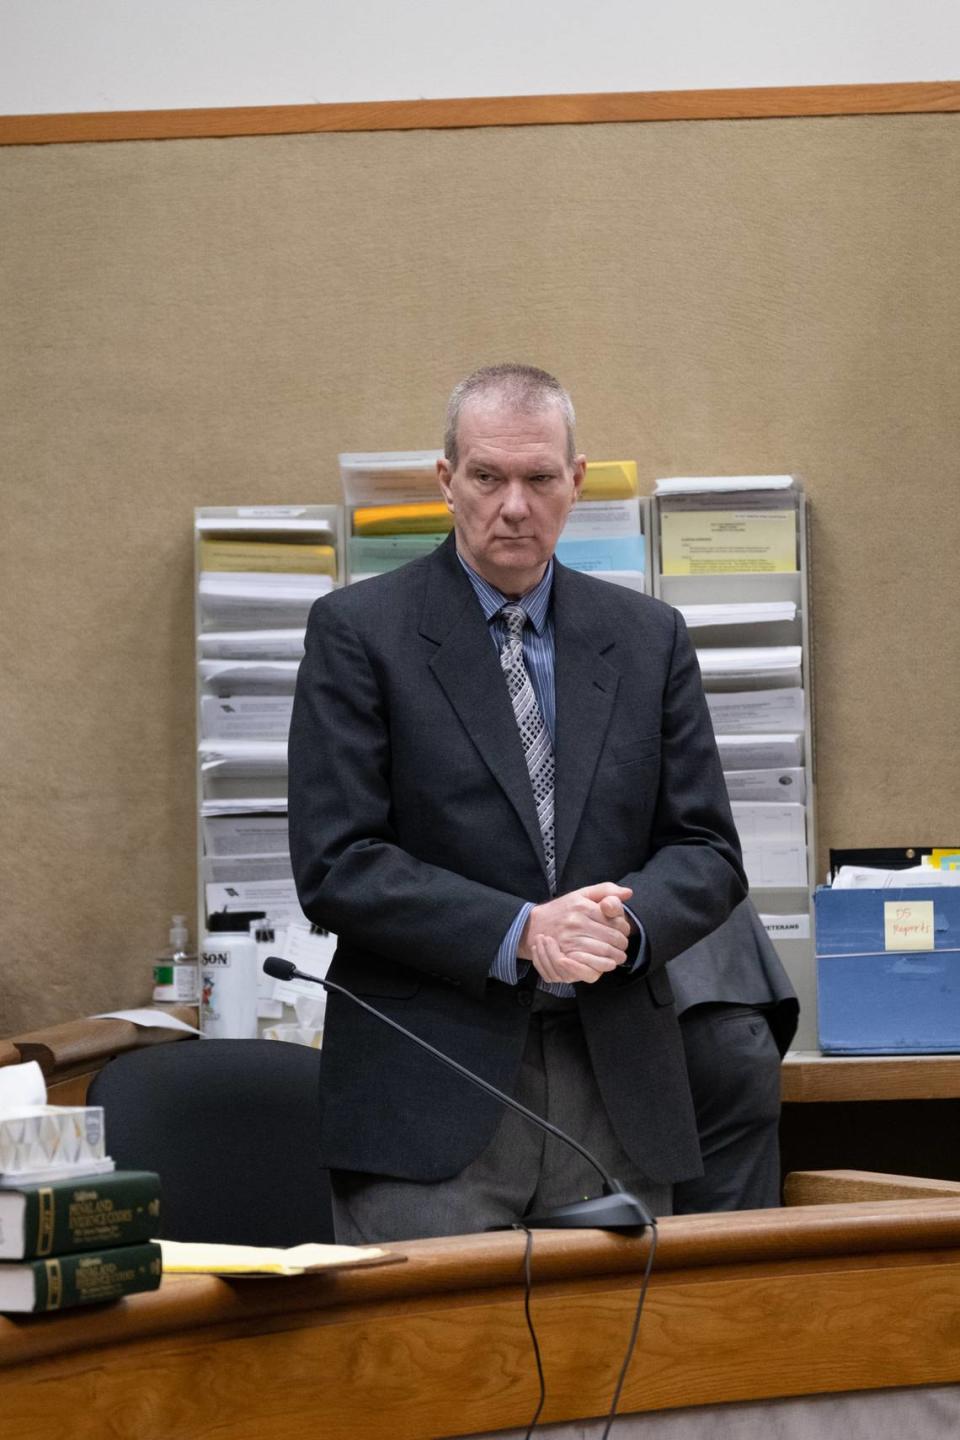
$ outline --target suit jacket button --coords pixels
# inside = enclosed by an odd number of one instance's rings
[[[525,988],[519,990],[517,993],[518,1004],[524,1008],[529,1008],[533,1005],[534,991]]]

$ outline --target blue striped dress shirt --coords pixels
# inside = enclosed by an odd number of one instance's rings
[[[526,611],[527,621],[522,634],[523,657],[540,710],[553,744],[556,737],[555,662],[555,638],[550,604],[555,563],[551,557],[540,583],[517,601],[503,594],[468,565],[458,553],[458,558],[471,583],[487,622],[493,644],[499,656],[507,637],[500,611],[508,604],[518,604]],[[513,986],[529,971],[530,962],[518,960],[517,949],[527,919],[534,906],[532,902],[524,902],[499,947],[490,969],[491,977]],[[576,993],[573,984],[537,980],[537,988],[558,996],[572,996]],[[628,911],[641,936],[640,952],[632,968],[641,968],[645,962],[646,943],[642,928],[633,913]]]

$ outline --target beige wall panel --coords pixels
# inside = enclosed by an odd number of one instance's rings
[[[526,358],[560,372],[577,399],[582,447],[596,457],[637,457],[645,484],[666,473],[801,472],[813,503],[820,846],[956,840],[960,823],[956,767],[958,486],[960,342],[960,115],[389,133],[11,148],[0,152],[0,405],[3,415],[2,549],[4,940],[0,1033],[148,997],[151,962],[172,911],[193,907],[194,837],[191,524],[194,505],[337,500],[337,451],[437,445],[445,391],[469,367],[503,358]]]

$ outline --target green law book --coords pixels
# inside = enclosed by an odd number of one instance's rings
[[[0,1263],[0,1313],[42,1312],[113,1300],[130,1294],[159,1288],[162,1272],[162,1252],[159,1243],[145,1243],[16,1263],[8,1262]]]
[[[143,1171],[114,1171],[109,1173],[26,1184],[0,1189],[0,1261],[58,1256],[106,1247],[130,1245],[149,1240],[159,1233],[160,1181],[156,1173]]]

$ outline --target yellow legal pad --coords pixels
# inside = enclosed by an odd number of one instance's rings
[[[360,507],[353,511],[353,533],[357,535],[372,535],[418,533],[431,533],[447,531],[452,527],[453,518],[443,502],[401,504]]]
[[[306,1243],[294,1247],[282,1248],[160,1240],[164,1274],[208,1274],[224,1276],[289,1276],[397,1262],[406,1258],[379,1247],[355,1247],[332,1244]]]

